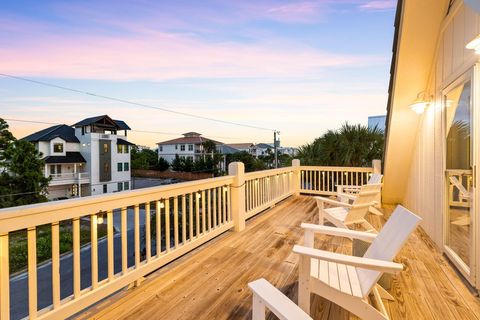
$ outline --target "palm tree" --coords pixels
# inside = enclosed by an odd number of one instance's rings
[[[339,130],[329,130],[311,143],[304,145],[300,147],[298,156],[302,163],[306,165],[345,166],[353,166],[357,167],[370,166],[373,159],[381,159],[383,154],[384,135],[382,131],[376,128],[370,128],[358,124],[353,126],[345,122]]]

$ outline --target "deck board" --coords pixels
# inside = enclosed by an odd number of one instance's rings
[[[264,277],[297,303],[298,256],[291,252],[293,245],[302,242],[301,222],[317,222],[315,202],[310,197],[289,198],[274,208],[258,215],[247,222],[247,229],[240,233],[229,232],[211,241],[203,246],[150,275],[139,287],[117,293],[79,315],[76,319],[123,319],[142,320],[165,319],[249,319],[251,315],[251,294],[247,286],[248,282]],[[447,261],[438,251],[425,233],[419,228],[410,238],[396,259],[406,266],[404,272],[394,278],[391,292],[397,301],[384,303],[392,319],[480,319],[480,302],[462,281]],[[316,296],[312,300],[312,314],[315,319],[358,319],[336,305]],[[316,247],[337,252],[351,252],[351,240],[320,236],[315,241]],[[369,220],[377,228],[383,224],[383,218],[370,215]],[[393,208],[386,208],[386,217]]]

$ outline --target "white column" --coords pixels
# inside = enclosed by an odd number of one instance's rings
[[[294,170],[293,173],[293,182],[294,194],[295,196],[299,196],[300,194],[300,160],[298,159],[293,159],[292,162],[292,166]]]

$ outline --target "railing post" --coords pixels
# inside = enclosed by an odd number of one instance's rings
[[[232,218],[234,222],[234,230],[238,232],[245,229],[245,173],[244,164],[241,162],[231,162],[228,167],[228,171],[229,175],[234,176],[234,180],[231,189],[231,200],[230,204],[231,206]]]
[[[381,174],[381,160],[372,160],[373,175],[374,174]],[[381,191],[376,198],[375,200],[377,203],[375,206],[379,208],[381,208]]]
[[[298,159],[294,159],[292,160],[293,174],[293,188],[294,196],[299,196],[300,194],[300,160]]]

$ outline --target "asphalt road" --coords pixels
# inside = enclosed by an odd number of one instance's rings
[[[16,320],[28,316],[28,276],[26,272],[10,278],[10,291],[11,319]],[[51,263],[49,262],[39,266],[37,270],[38,310],[51,305],[52,303]],[[61,299],[69,296],[73,294],[73,259],[72,254],[67,254],[61,257],[60,264],[60,277]],[[81,289],[91,286],[91,247],[87,245],[81,248]],[[101,239],[98,244],[98,272],[99,282],[107,277],[107,243],[106,239]],[[128,210],[127,235],[128,263],[129,267],[134,265],[134,233],[133,210]],[[114,273],[121,272],[121,238],[119,232],[114,235]],[[141,209],[140,218],[141,231],[140,235],[141,243],[141,248],[145,247],[144,225],[145,217],[144,211]],[[120,214],[115,212],[114,217],[115,229],[120,230]],[[155,242],[152,240],[152,255],[156,254],[156,249]]]

